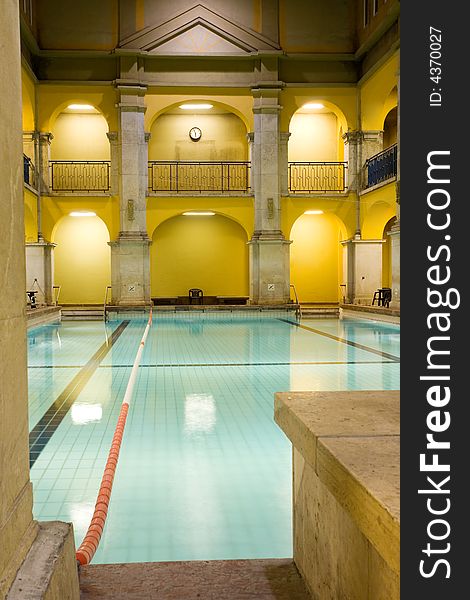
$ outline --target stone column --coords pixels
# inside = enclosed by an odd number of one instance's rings
[[[52,185],[50,170],[50,147],[53,137],[52,133],[46,132],[38,132],[39,155],[37,169],[38,167],[38,188],[41,194],[45,195],[49,195]]]
[[[348,164],[347,175],[347,184],[349,194],[355,194],[356,198],[356,217],[355,238],[360,239],[361,232],[360,225],[360,201],[359,192],[362,186],[362,170],[360,161],[361,151],[360,146],[362,139],[362,132],[353,130],[347,132],[342,136],[345,147],[345,160]]]
[[[53,250],[56,245],[42,240],[32,243],[26,243],[25,247],[26,253],[26,288],[30,290],[34,289],[38,290],[37,301],[40,304],[53,305],[53,292],[52,288],[54,279],[53,276]]]
[[[284,197],[288,195],[289,193],[288,150],[288,143],[291,133],[289,132],[280,132],[280,151],[279,162],[280,184],[280,194]]]
[[[378,289],[382,287],[382,245],[385,240],[369,240],[351,239],[341,242],[344,248],[343,261],[343,266],[344,276],[343,280],[346,284],[346,298],[348,303],[361,304],[371,304],[374,292]]]
[[[146,205],[148,152],[147,147],[148,138],[144,130],[144,117],[145,109],[144,96],[147,89],[143,86],[118,86],[119,100],[119,127],[117,144],[120,211],[120,232],[117,240],[111,242],[112,302],[117,305],[145,305],[150,303],[150,269],[149,246],[151,242],[148,237],[146,225]]]
[[[111,165],[110,174],[110,191],[111,195],[116,196],[119,194],[119,155],[118,136],[118,132],[108,132],[107,135],[110,145],[110,161]]]
[[[255,198],[255,227],[253,236],[249,243],[250,267],[250,301],[255,304],[281,304],[289,301],[289,241],[285,239],[280,227],[280,178],[279,174],[280,150],[279,116],[280,112],[279,97],[280,89],[254,89],[254,135],[252,147],[252,182]]]
[[[38,556],[44,557],[47,550],[47,540],[42,539],[40,529],[32,514],[32,487],[29,475],[27,360],[25,307],[26,301],[25,280],[23,174],[20,159],[22,152],[20,31],[18,4],[17,0],[5,0],[2,4],[0,24],[0,38],[2,42],[2,53],[0,59],[0,84],[9,92],[2,95],[2,113],[8,117],[0,119],[0,138],[2,142],[2,160],[0,164],[0,278],[0,337],[1,341],[0,378],[0,598],[6,598],[10,589],[15,588],[15,578],[21,577],[20,592],[12,592],[12,597],[53,597],[42,593],[52,580],[62,592],[61,597],[78,600],[79,590],[76,565],[72,541],[66,547],[64,543],[67,532],[71,534],[72,526],[63,524],[62,534],[57,529],[57,523],[50,524],[60,545],[54,558],[48,565],[48,572],[39,565],[27,573],[21,571],[32,546]],[[34,595],[30,591],[30,581],[39,584]]]

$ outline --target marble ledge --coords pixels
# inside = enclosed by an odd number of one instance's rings
[[[291,441],[294,447],[312,467],[320,481],[324,484],[393,571],[399,573],[400,512],[400,465],[399,391],[351,391],[347,392],[292,392],[275,394],[275,420]]]

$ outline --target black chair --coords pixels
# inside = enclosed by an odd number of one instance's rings
[[[381,293],[382,306],[387,307],[389,307],[389,304],[392,298],[392,292],[391,288],[381,288]]]
[[[188,291],[189,304],[193,304],[194,303],[199,304],[203,304],[203,292],[201,289],[197,288],[193,288]]]

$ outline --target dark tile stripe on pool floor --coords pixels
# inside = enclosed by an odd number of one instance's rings
[[[131,321],[127,320],[121,323],[113,332],[106,343],[105,342],[75,376],[47,410],[29,434],[30,467],[32,467],[46,445],[58,427],[76,399],[119,337]]]
[[[400,362],[400,357],[363,345],[356,342],[327,333],[287,319],[279,318],[278,320],[285,322],[291,325],[317,334],[354,347],[362,350],[376,354],[391,361],[396,362]]]

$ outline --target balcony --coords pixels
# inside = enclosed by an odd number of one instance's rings
[[[397,144],[394,145],[371,157],[365,162],[365,188],[367,189],[394,178],[397,174]]]
[[[23,155],[23,165],[24,183],[35,190],[37,189],[37,173],[34,165],[31,158],[24,154]]]
[[[288,185],[289,193],[294,194],[340,193],[347,191],[346,176],[347,162],[288,162]]]
[[[110,170],[111,166],[110,161],[50,161],[50,187],[52,192],[82,192],[86,193],[95,192],[105,193],[110,191]]]
[[[148,190],[150,194],[161,193],[178,193],[182,192],[203,193],[207,192],[230,193],[248,193],[250,189],[249,175],[251,164],[245,161],[222,162],[204,161],[195,162],[189,161],[148,161]]]

